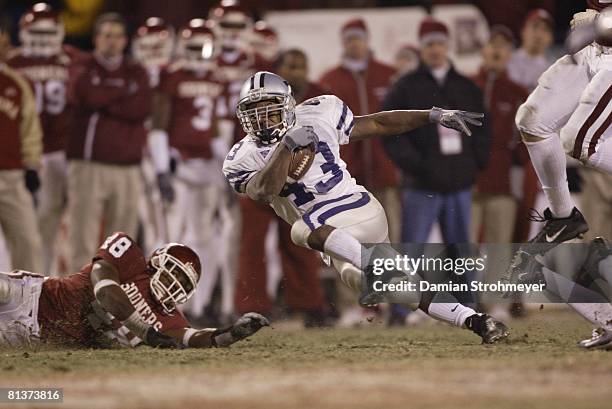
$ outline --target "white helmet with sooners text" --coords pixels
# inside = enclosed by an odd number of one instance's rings
[[[209,19],[214,22],[214,29],[221,46],[225,50],[242,50],[247,48],[252,30],[253,23],[251,18],[248,14],[245,9],[240,6],[238,1],[232,0],[222,0],[217,6],[213,6],[209,12]]]
[[[236,113],[245,132],[258,139],[260,143],[266,145],[278,142],[290,128],[294,126],[296,121],[295,112],[295,101],[289,83],[280,76],[270,72],[262,71],[256,73],[246,80],[242,87],[236,109]]]
[[[150,288],[152,293],[155,298],[161,305],[165,312],[169,313],[175,310],[177,304],[182,304],[188,301],[195,292],[201,273],[201,264],[198,255],[191,249],[184,245],[176,243],[169,243],[164,246],[154,251],[148,262],[148,266],[151,270],[152,274],[150,281]]]
[[[132,42],[132,49],[134,58],[146,68],[158,68],[167,65],[170,61],[173,53],[175,36],[173,28],[162,19],[158,17],[149,17],[135,32]]]
[[[197,71],[209,69],[214,67],[216,55],[215,36],[211,28],[212,24],[203,19],[197,18],[189,21],[189,23],[180,30],[177,49],[177,56],[183,63],[185,68]]]
[[[65,33],[63,25],[57,12],[55,12],[51,6],[45,3],[36,3],[27,11],[21,17],[19,23],[19,36],[22,47],[25,54],[37,57],[49,57],[60,53]]]

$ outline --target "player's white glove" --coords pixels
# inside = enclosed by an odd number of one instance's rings
[[[591,9],[586,9],[585,11],[576,13],[574,14],[572,19],[570,22],[570,26],[572,30],[582,25],[590,23],[594,20],[599,13],[598,11]]]
[[[238,319],[231,327],[223,329],[219,329],[214,332],[212,338],[214,345],[218,347],[226,347],[234,343],[250,336],[257,332],[260,329],[265,326],[269,326],[269,321],[265,317],[257,313],[251,312],[245,314]]]
[[[316,134],[310,126],[306,126],[304,127],[295,127],[289,130],[285,136],[283,137],[282,142],[288,150],[292,152],[302,147],[305,147],[311,145],[317,145],[319,140]]]
[[[467,125],[468,123],[474,126],[482,126],[482,122],[477,119],[485,117],[483,113],[479,113],[457,110],[446,110],[436,107],[434,107],[430,110],[429,117],[430,122],[434,123],[438,123],[443,126],[449,128],[462,132],[471,137],[472,132]]]

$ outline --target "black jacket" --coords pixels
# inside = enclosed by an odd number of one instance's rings
[[[442,193],[449,193],[468,188],[475,182],[477,171],[484,168],[488,161],[490,146],[490,136],[485,116],[483,128],[479,128],[468,125],[472,130],[472,136],[462,135],[462,150],[459,154],[445,155],[440,152],[440,141],[436,124],[430,124],[401,135],[385,138],[383,143],[385,150],[398,167],[403,171],[404,185],[415,189],[426,190]],[[382,110],[405,109],[429,109],[434,106],[449,109],[457,109],[484,113],[483,94],[476,84],[466,77],[461,75],[451,66],[442,87],[437,83],[427,67],[421,65],[417,71],[405,75],[396,81],[390,89],[383,103]]]

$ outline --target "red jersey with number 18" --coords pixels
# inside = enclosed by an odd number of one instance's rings
[[[142,251],[130,237],[123,233],[115,233],[104,242],[90,264],[85,265],[80,272],[66,277],[45,279],[39,301],[38,320],[41,327],[41,339],[47,342],[95,347],[107,346],[112,339],[125,346],[135,346],[142,341],[135,336],[120,322],[102,308],[95,298],[91,281],[92,264],[98,260],[103,260],[113,265],[119,273],[120,285],[143,320],[159,331],[189,327],[187,320],[179,311],[169,314],[165,313],[160,305],[154,298],[150,289],[151,274]]]

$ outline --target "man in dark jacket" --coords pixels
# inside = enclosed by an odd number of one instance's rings
[[[386,139],[384,145],[387,152],[404,174],[403,207],[403,225],[402,238],[404,242],[425,242],[435,221],[440,221],[443,238],[446,243],[464,243],[469,241],[469,234],[471,199],[471,189],[475,181],[477,172],[486,166],[489,154],[490,137],[486,126],[476,130],[470,135],[444,129],[435,125],[429,125],[408,133]],[[422,63],[418,70],[399,79],[392,87],[383,104],[384,110],[403,109],[425,109],[430,106],[449,107],[470,111],[484,112],[482,92],[472,81],[456,72],[448,58],[448,28],[442,23],[427,17],[421,24],[419,31]]]

